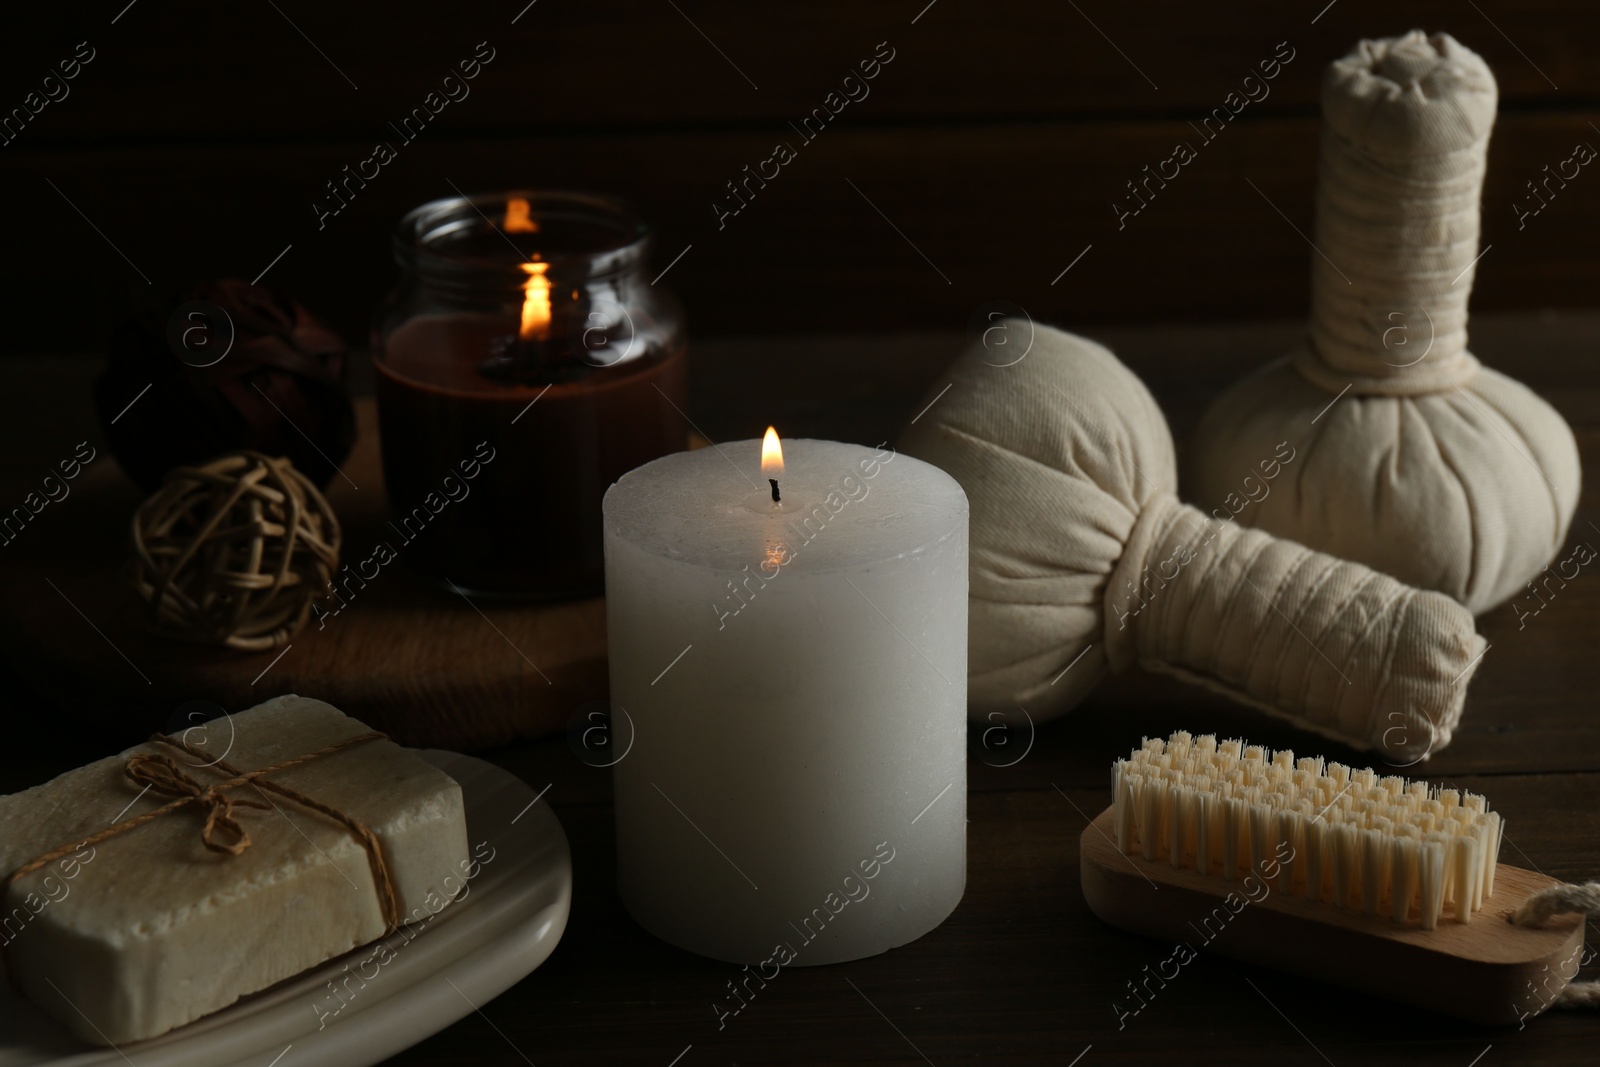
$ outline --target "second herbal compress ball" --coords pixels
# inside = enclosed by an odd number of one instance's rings
[[[970,504],[968,703],[970,718],[1021,706],[1036,720],[1064,714],[1083,698],[1106,671],[1137,667],[1172,675],[1354,746],[1418,760],[1447,744],[1461,715],[1469,681],[1486,647],[1465,607],[1440,593],[1414,589],[1361,565],[1203,513],[1177,500],[1173,441],[1164,417],[1143,383],[1106,348],[1080,337],[1039,325],[1027,354],[1003,365],[991,362],[992,349],[976,343],[940,378],[948,384],[904,433],[900,450],[940,467],[961,483]]]
[[[1498,91],[1483,59],[1448,36],[1413,31],[1399,38],[1365,42],[1329,68],[1323,87],[1324,126],[1317,200],[1310,333],[1304,345],[1235,385],[1214,404],[1197,428],[1184,471],[1188,496],[1205,509],[1223,505],[1280,441],[1301,450],[1291,476],[1238,514],[1238,521],[1365,564],[1414,585],[1447,593],[1477,614],[1516,595],[1559,551],[1576,506],[1580,485],[1578,450],[1571,430],[1556,411],[1522,384],[1481,365],[1467,349],[1467,302],[1479,247],[1479,202]]]

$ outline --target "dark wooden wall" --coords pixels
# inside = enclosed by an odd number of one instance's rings
[[[301,1],[97,0],[9,18],[0,48],[0,109],[12,109],[85,40],[96,57],[0,151],[6,211],[0,274],[7,350],[95,349],[131,299],[212,275],[252,278],[292,244],[265,280],[293,291],[357,342],[394,275],[387,235],[405,209],[439,195],[517,185],[596,188],[632,196],[658,225],[657,269],[692,244],[669,274],[699,334],[960,327],[985,300],[1010,299],[1039,317],[1073,324],[1298,315],[1305,309],[1309,248],[1286,219],[1309,233],[1321,69],[1360,38],[1420,28],[1449,31],[1488,58],[1503,96],[1485,196],[1485,244],[1474,307],[1499,309],[1592,304],[1599,281],[1600,174],[1584,172],[1520,232],[1512,205],[1524,184],[1569,155],[1578,140],[1600,146],[1600,16],[1578,0],[1317,0],[1186,3],[852,0],[776,5],[707,0],[522,0],[317,4]],[[1215,142],[1202,146],[1190,125],[1222,102],[1282,41],[1295,57]],[[1111,205],[1145,166],[1165,158],[1179,139],[1195,143],[1200,155],[1121,231]],[[813,143],[791,129],[882,42],[895,56]],[[495,57],[411,144],[391,129],[482,43]],[[799,154],[720,230],[712,201],[782,140]],[[320,230],[311,202],[383,140],[399,154]]]

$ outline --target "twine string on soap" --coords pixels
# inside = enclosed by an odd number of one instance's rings
[[[1574,913],[1590,916],[1600,915],[1600,882],[1590,882],[1582,885],[1560,883],[1549,886],[1525,899],[1509,920],[1515,925],[1534,927],[1542,925],[1555,915]],[[1571,1008],[1600,1008],[1600,981],[1569,982],[1551,1002],[1550,1007]]]
[[[156,754],[130,756],[124,767],[124,775],[136,785],[142,785],[159,794],[180,799],[172,808],[188,803],[199,804],[205,809],[206,820],[202,830],[202,842],[208,850],[237,856],[251,845],[247,831],[232,817],[235,806],[269,809],[271,805],[249,800],[235,801],[226,791],[216,786],[206,788],[189,775],[170,757]],[[219,832],[227,834],[228,842],[218,840]]]
[[[340,740],[317,750],[246,773],[219,759],[210,765],[231,776],[205,788],[169,757],[151,753],[135,753],[124,762],[124,773],[129,780],[174,799],[164,805],[129,818],[79,840],[47,851],[13,870],[0,885],[0,903],[19,879],[42,869],[61,858],[112,839],[183,808],[200,804],[206,813],[201,840],[208,850],[237,856],[251,845],[249,836],[233,817],[234,807],[274,808],[273,803],[233,799],[228,792],[249,785],[264,793],[269,791],[325,816],[345,827],[363,847],[368,857],[386,935],[398,928],[400,919],[396,887],[377,835],[365,824],[346,813],[265,777],[370,741],[388,739],[381,731],[371,731]],[[178,737],[156,734],[149,743],[170,745],[204,761],[206,753]],[[13,983],[7,941],[0,941],[0,963]]]
[[[1467,350],[1467,307],[1480,231],[1480,201],[1496,98],[1493,77],[1471,53],[1415,34],[1391,41],[1363,42],[1363,50],[1334,64],[1324,88],[1325,123],[1320,152],[1313,265],[1310,345],[1295,356],[1295,367],[1313,383],[1337,393],[1352,385],[1357,395],[1421,395],[1463,384],[1477,374],[1479,363]]]
[[[259,791],[272,792],[308,809],[315,811],[345,827],[362,845],[367,855],[387,936],[400,926],[400,917],[397,890],[378,837],[372,829],[350,815],[298,791],[263,777],[266,773],[274,773],[367,740],[386,740],[388,736],[378,731],[370,731],[309,754],[282,762],[267,769],[245,773],[219,758],[214,765],[234,776],[237,782],[251,784]],[[161,741],[176,746],[204,761],[206,753],[181,739],[158,735]]]

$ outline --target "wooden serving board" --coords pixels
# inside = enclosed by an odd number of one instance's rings
[[[1577,969],[1586,925],[1580,915],[1561,915],[1539,928],[1513,926],[1508,919],[1525,899],[1558,880],[1503,863],[1497,865],[1493,893],[1467,925],[1446,917],[1431,931],[1282,894],[1272,887],[1251,902],[1238,882],[1121,853],[1114,844],[1114,811],[1108,808],[1085,828],[1080,838],[1081,878],[1085,900],[1098,917],[1116,927],[1278,970],[1480,1023],[1511,1024],[1542,1013]],[[1127,1008],[1140,1005],[1130,996]]]
[[[404,551],[322,628],[313,619],[283,651],[241,653],[180,643],[151,634],[144,628],[142,607],[122,578],[132,514],[143,495],[104,453],[73,482],[71,495],[46,507],[0,555],[0,643],[14,670],[43,694],[82,714],[94,725],[137,736],[169,727],[175,710],[189,700],[208,700],[234,712],[276,695],[295,692],[327,701],[407,745],[475,749],[559,731],[581,707],[607,694],[605,618],[603,598],[555,604],[510,604],[475,598],[472,604],[407,567]],[[359,442],[326,493],[343,526],[345,558],[385,538],[387,511],[373,401],[357,400]]]

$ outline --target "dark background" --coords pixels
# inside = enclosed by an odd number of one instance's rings
[[[1487,58],[1501,84],[1501,113],[1491,146],[1474,306],[1473,349],[1551,400],[1574,427],[1591,470],[1600,444],[1599,315],[1576,312],[1597,302],[1600,175],[1583,172],[1520,233],[1512,204],[1581,140],[1600,148],[1600,17],[1578,1],[1179,3],[906,0],[785,5],[696,0],[311,4],[310,0],[113,0],[8,14],[0,28],[0,116],[86,40],[97,56],[0,154],[3,231],[0,367],[0,489],[13,503],[96,425],[88,393],[110,325],[133,304],[204,277],[266,274],[361,345],[375,305],[394,280],[388,234],[406,209],[455,190],[571,185],[630,195],[658,225],[657,271],[692,244],[664,280],[684,297],[694,338],[691,415],[713,438],[758,433],[764,421],[839,440],[883,441],[920,410],[975,311],[997,298],[1106,341],[1152,385],[1180,439],[1215,392],[1291,345],[1306,306],[1311,234],[1321,72],[1362,37],[1444,29]],[[1115,676],[1014,766],[972,760],[967,900],[940,930],[892,953],[836,968],[800,968],[722,1033],[707,1008],[729,970],[656,942],[629,920],[616,897],[609,776],[579,762],[561,737],[487,754],[547,795],[574,845],[575,911],[557,954],[516,988],[400,1057],[408,1064],[633,1063],[1000,1063],[1135,1067],[1183,1058],[1189,1064],[1594,1065],[1594,1014],[1553,1012],[1522,1031],[1468,1025],[1206,956],[1123,1031],[1110,1003],[1171,949],[1096,922],[1079,893],[1077,835],[1109,798],[1106,767],[1145,733],[1213,731],[1365,763],[1366,759],[1165,677]],[[1510,607],[1479,620],[1490,643],[1456,740],[1423,768],[1432,780],[1490,794],[1513,828],[1502,859],[1578,882],[1600,874],[1600,722],[1594,714],[1594,650],[1600,643],[1600,585],[1589,576],[1524,629]],[[159,727],[123,705],[59,707],[33,692],[0,667],[0,792],[31,786]],[[310,205],[346,164],[353,166],[484,40],[497,54],[472,85],[320,232]],[[711,206],[743,166],[763,159],[882,40],[897,53],[871,86],[720,232]],[[1191,128],[1286,40],[1296,56],[1215,142],[1201,147]],[[1111,203],[1182,138],[1200,154],[1120,233]],[[8,560],[94,514],[88,495],[45,512]],[[43,578],[69,583],[92,559],[16,578],[17,603],[62,611]],[[133,672],[84,617],[83,634],[114,672]],[[1587,493],[1572,538],[1600,519]]]
[[[1043,319],[1073,324],[1298,316],[1305,309],[1309,246],[1284,217],[1309,235],[1322,69],[1362,37],[1443,29],[1486,57],[1501,84],[1501,115],[1492,142],[1475,310],[1511,310],[1588,304],[1600,281],[1600,259],[1589,254],[1600,205],[1584,173],[1520,233],[1512,202],[1583,139],[1600,148],[1600,29],[1575,0],[1410,2],[1063,3],[959,0],[785,4],[539,0],[315,4],[300,0],[251,0],[236,4],[114,0],[8,15],[0,51],[0,109],[10,110],[84,40],[97,52],[61,102],[48,104],[0,154],[0,189],[9,205],[0,283],[10,313],[1,343],[7,351],[92,351],[131,301],[199,277],[254,277],[292,244],[265,279],[294,293],[359,345],[394,272],[387,239],[404,210],[453,191],[528,186],[593,188],[633,197],[659,228],[655,270],[692,245],[667,278],[686,300],[694,335],[960,329],[982,302],[1004,296]],[[402,145],[392,127],[484,40],[496,57],[414,142]],[[1203,144],[1191,128],[1285,41],[1295,57],[1214,143]],[[809,145],[790,129],[886,40],[895,60]],[[1200,154],[1120,233],[1111,203],[1182,138]],[[783,139],[799,156],[720,232],[711,202]],[[320,231],[310,202],[385,139],[399,155]]]

